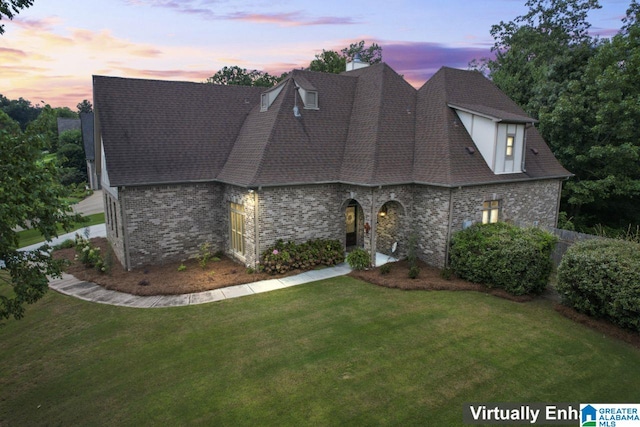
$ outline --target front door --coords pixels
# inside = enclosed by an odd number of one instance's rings
[[[346,227],[346,246],[348,247],[357,245],[357,205],[349,205],[346,209],[345,215]]]

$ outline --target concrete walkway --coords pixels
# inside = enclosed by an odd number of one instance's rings
[[[73,276],[66,274],[60,279],[52,279],[49,284],[50,288],[64,294],[88,301],[105,304],[138,308],[156,308],[182,306],[200,304],[251,295],[281,289],[315,281],[331,278],[348,274],[352,270],[347,264],[343,263],[334,267],[310,271],[293,276],[277,279],[266,280],[202,292],[189,294],[177,295],[140,296],[108,290],[94,283],[80,281]]]
[[[345,275],[353,271],[345,262],[336,266],[317,270],[309,271],[293,276],[276,279],[272,279],[191,294],[174,295],[138,296],[106,289],[99,285],[89,282],[80,281],[70,274],[63,274],[62,278],[51,280],[49,284],[50,288],[66,295],[71,296],[87,301],[111,305],[139,308],[155,308],[193,305],[252,295]],[[382,254],[376,253],[376,262],[378,266],[398,260]]]

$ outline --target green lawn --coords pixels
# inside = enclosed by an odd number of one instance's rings
[[[29,308],[24,319],[6,321],[0,330],[0,425],[226,425],[230,426],[371,425],[461,426],[463,402],[640,402],[640,350],[567,320],[555,312],[547,300],[519,304],[480,293],[408,291],[391,290],[343,277],[258,295],[197,306],[161,309],[135,309],[94,304],[49,292],[42,301]]]
[[[23,247],[32,245],[37,243],[44,242],[44,239],[38,230],[34,229],[29,229],[18,232],[19,238],[19,247]],[[93,225],[101,224],[105,222],[104,213],[96,213],[98,214],[89,215],[83,218],[87,220],[82,222],[75,224],[78,230],[79,229]],[[66,233],[60,226],[58,230],[61,235]]]

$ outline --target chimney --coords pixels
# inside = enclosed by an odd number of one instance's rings
[[[362,60],[359,53],[356,53],[352,61],[346,63],[346,71],[351,71],[370,66],[369,65],[369,63],[362,61]]]

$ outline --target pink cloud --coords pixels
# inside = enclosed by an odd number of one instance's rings
[[[302,26],[325,25],[349,25],[354,24],[357,22],[349,17],[323,17],[312,19],[307,19],[299,12],[280,13],[268,14],[259,14],[253,13],[239,12],[227,16],[228,19],[258,23],[274,24],[284,26]]]

